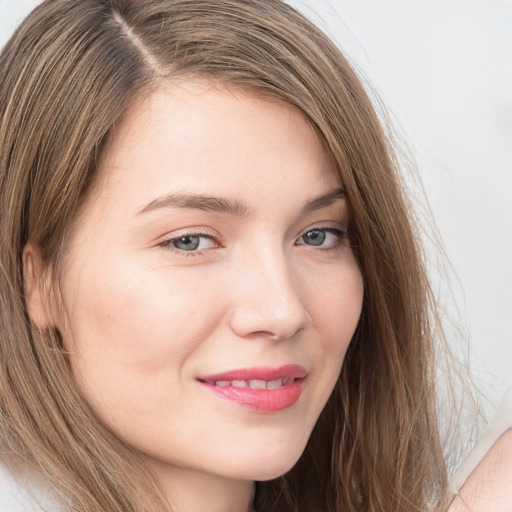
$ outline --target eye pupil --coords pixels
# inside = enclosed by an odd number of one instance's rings
[[[314,246],[318,246],[322,245],[325,241],[326,237],[326,232],[324,231],[315,229],[308,232],[303,236],[304,241],[306,244]]]
[[[200,242],[200,236],[194,236],[188,235],[190,236],[185,236],[178,239],[173,242],[174,247],[181,250],[188,251],[196,250],[199,246]]]

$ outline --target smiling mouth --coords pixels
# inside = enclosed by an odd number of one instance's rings
[[[301,396],[308,372],[300,365],[286,365],[278,368],[261,367],[230,371],[220,374],[198,378],[197,380],[212,393],[221,398],[250,409],[260,412],[272,413],[288,408],[295,404]]]

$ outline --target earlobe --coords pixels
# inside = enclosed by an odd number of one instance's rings
[[[44,267],[40,250],[36,245],[29,243],[24,247],[22,256],[23,266],[23,272],[24,294],[28,313],[31,320],[39,329],[46,329],[55,326],[50,303],[50,298],[46,285],[45,287]]]

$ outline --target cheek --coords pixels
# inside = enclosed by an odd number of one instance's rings
[[[322,333],[321,339],[325,349],[331,352],[338,352],[343,356],[352,337],[358,323],[362,308],[364,289],[362,275],[352,255],[349,264],[331,273],[323,278],[320,285],[308,293],[312,297],[309,308],[312,316],[317,327]]]
[[[71,330],[66,335],[72,354],[71,358],[73,370],[78,380],[90,396],[103,400],[117,400],[123,396],[121,403],[134,402],[141,396],[141,403],[151,380],[156,388],[167,379],[180,377],[190,356],[213,329],[221,312],[215,308],[214,292],[178,273],[173,274],[161,268],[145,268],[135,262],[121,266],[118,259],[116,266],[105,263],[89,269],[84,267],[80,275],[69,275],[69,282],[79,283],[75,290],[70,290],[67,301],[73,308],[69,313]],[[209,304],[208,315],[204,306]]]
[[[322,338],[324,342],[323,350],[326,360],[326,367],[332,370],[330,386],[334,387],[339,375],[344,358],[359,321],[362,309],[364,290],[362,275],[353,256],[351,258],[350,271],[344,273],[335,281],[336,285],[331,284],[330,291],[325,297],[325,301],[319,305],[319,315],[323,315],[322,322],[324,329]]]
[[[325,266],[325,273],[317,273],[318,279],[315,286],[309,288],[307,295],[309,297],[308,308],[312,318],[315,329],[318,334],[314,345],[310,347],[313,352],[316,363],[314,367],[319,369],[314,377],[319,384],[318,389],[320,394],[316,402],[321,405],[316,412],[318,414],[330,395],[338,379],[345,355],[359,321],[362,308],[364,289],[362,275],[353,256],[350,253],[341,265]]]

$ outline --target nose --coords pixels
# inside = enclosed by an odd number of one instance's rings
[[[229,319],[231,328],[239,337],[259,336],[274,340],[280,340],[290,338],[311,323],[311,317],[302,299],[301,292],[302,288],[299,275],[287,261],[284,254],[277,254],[271,255],[267,253],[258,257],[254,255],[238,269],[238,276],[233,284],[236,291],[233,297],[233,306]]]

